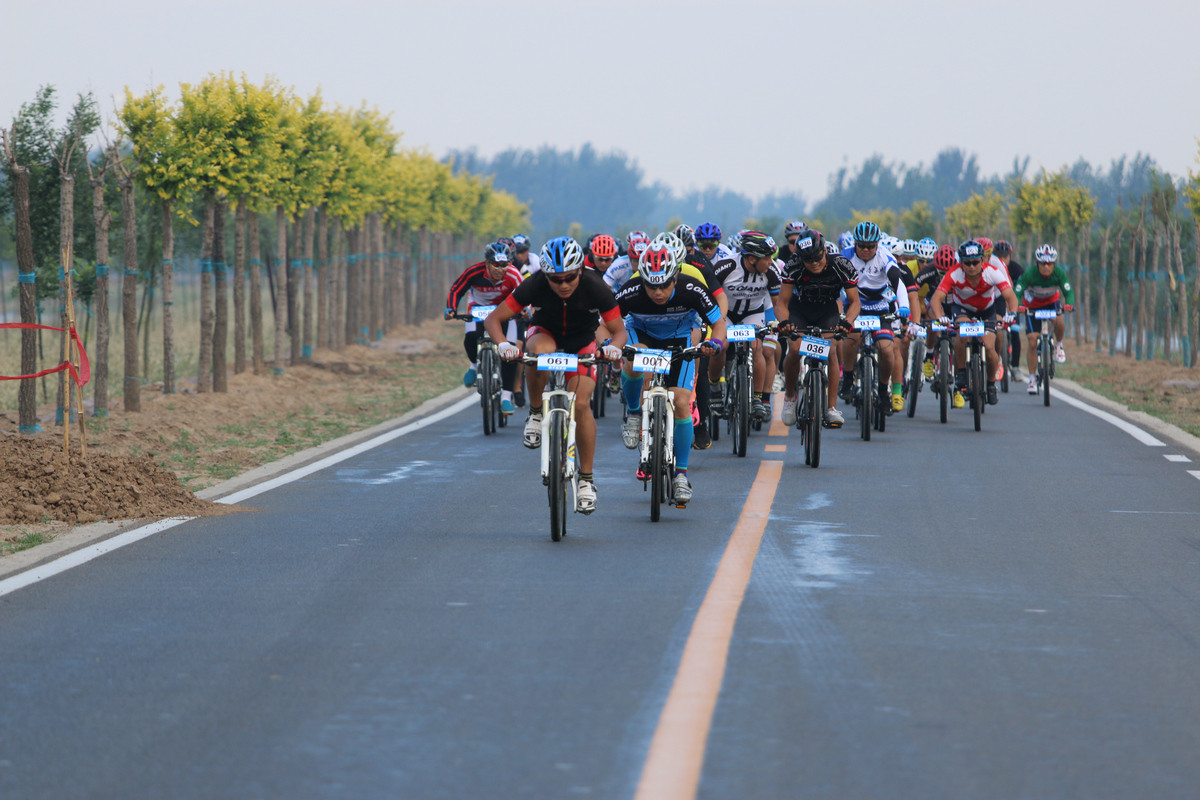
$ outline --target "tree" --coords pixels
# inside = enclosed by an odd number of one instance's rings
[[[965,200],[945,209],[945,216],[947,224],[947,232],[952,240],[960,240],[972,237],[993,234],[998,230],[1001,222],[1004,218],[1005,204],[1005,197],[993,188],[989,187],[984,194],[973,194]]]
[[[935,236],[936,222],[931,206],[925,200],[920,200],[901,213],[901,223],[905,238],[918,239]]]

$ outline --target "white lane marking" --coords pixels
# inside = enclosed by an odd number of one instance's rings
[[[1191,461],[1191,459],[1185,455],[1179,454],[1164,454],[1164,458],[1170,462],[1183,463],[1187,463]]]
[[[1165,443],[1138,427],[1116,416],[1075,398],[1060,391],[1052,388],[1052,395],[1061,401],[1085,411],[1119,428],[1147,446],[1166,447]]]
[[[1200,479],[1200,470],[1188,470],[1188,473],[1194,477],[1198,479]]]
[[[102,555],[162,532],[195,518],[189,517],[178,517],[156,521],[65,555],[59,558],[0,581],[0,598],[11,593],[90,561]],[[216,501],[221,503],[234,504],[294,481],[440,421],[478,403],[477,397],[467,397],[445,409],[315,462]]]
[[[1200,512],[1184,511],[1149,511],[1127,510],[1110,510],[1109,513],[1128,514],[1154,514],[1177,515],[1200,515]],[[1200,475],[1194,472],[1191,474],[1197,474],[1198,478]]]
[[[371,486],[385,485],[405,480],[416,468],[430,466],[430,461],[414,461],[403,465],[381,477],[369,478],[345,477],[339,474],[339,479],[344,482],[361,484]]]

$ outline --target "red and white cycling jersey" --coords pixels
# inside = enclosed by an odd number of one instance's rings
[[[1011,288],[1011,283],[1003,271],[987,263],[980,274],[974,281],[968,279],[961,265],[947,272],[937,287],[937,291],[943,292],[952,303],[981,312],[985,311],[1000,297],[1003,288]]]

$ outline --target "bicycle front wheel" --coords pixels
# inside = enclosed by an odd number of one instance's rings
[[[873,359],[865,356],[860,359],[860,393],[861,399],[860,432],[861,438],[865,441],[870,441],[874,419],[875,401],[877,390]]]
[[[951,376],[951,368],[952,360],[950,342],[943,338],[939,343],[937,381],[939,397],[940,422],[944,424],[948,419],[948,411],[953,394],[953,388]]]
[[[972,405],[975,431],[981,431],[981,422],[985,397],[985,369],[980,347],[973,347],[970,362],[971,401]]]
[[[733,411],[734,415],[733,434],[733,452],[740,457],[745,457],[747,450],[747,442],[750,425],[750,409],[751,405],[748,369],[748,364],[740,360],[735,367],[733,387],[734,401]]]
[[[924,360],[924,347],[917,341],[911,349],[910,360],[910,368],[907,397],[907,416],[910,418],[914,417],[919,392],[922,385],[923,377],[922,369]]]
[[[1054,346],[1048,334],[1044,334],[1039,338],[1045,342],[1044,347],[1039,347],[1039,371],[1042,385],[1043,403],[1047,408],[1050,404],[1050,385],[1052,369],[1052,360],[1054,356]]]
[[[651,487],[651,521],[657,522],[660,518],[662,505],[666,498],[665,453],[665,444],[667,417],[666,400],[662,397],[655,397],[653,401],[650,431],[651,442],[650,451]]]
[[[552,540],[558,542],[565,536],[567,511],[566,442],[564,414],[554,413],[550,422],[549,441],[544,445],[550,447],[549,470],[549,498]]]
[[[806,399],[808,410],[806,441],[806,462],[810,467],[815,468],[819,466],[820,460],[821,436],[824,416],[824,408],[827,401],[827,390],[824,384],[824,373],[819,369],[813,369],[807,382]]]
[[[499,410],[494,396],[495,392],[495,382],[494,373],[496,372],[495,353],[490,347],[481,347],[478,356],[479,361],[478,386],[480,394],[480,402],[483,420],[483,430],[485,435],[489,435],[495,432],[497,423],[496,417]]]

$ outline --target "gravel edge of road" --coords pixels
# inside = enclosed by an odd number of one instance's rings
[[[356,445],[433,413],[466,397],[474,391],[459,387],[428,400],[400,416],[257,467],[221,483],[197,492],[196,496],[204,500],[215,501],[241,490],[314,462],[339,451]],[[78,526],[57,536],[48,543],[0,557],[0,580],[31,569],[85,547],[156,521],[154,518],[129,520],[105,521]]]
[[[1073,381],[1067,379],[1055,378],[1052,383],[1052,387],[1063,391],[1100,409],[1122,417],[1145,428],[1150,432],[1164,439],[1170,440],[1172,444],[1189,450],[1200,459],[1200,437],[1195,436],[1172,424],[1144,412],[1131,410],[1125,405],[1107,398]]]

